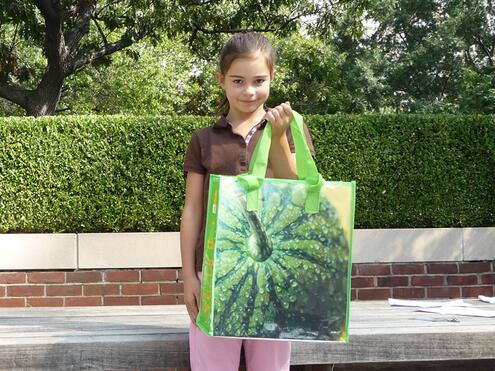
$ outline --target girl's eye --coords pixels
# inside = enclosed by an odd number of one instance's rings
[[[257,79],[256,82],[259,86],[260,85],[264,83],[265,81],[265,79]]]
[[[236,84],[241,84],[242,82],[242,80],[238,79],[233,80],[233,83]]]

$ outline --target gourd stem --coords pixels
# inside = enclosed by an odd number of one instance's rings
[[[258,261],[264,261],[270,257],[272,253],[272,245],[260,220],[256,212],[252,211],[247,211],[246,213],[247,219],[252,231],[252,235],[248,241],[248,250],[252,258]]]

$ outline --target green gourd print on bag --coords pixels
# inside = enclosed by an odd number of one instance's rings
[[[354,218],[355,182],[323,181],[306,144],[301,116],[294,112],[291,126],[296,152],[297,180],[265,178],[271,139],[271,128],[267,124],[253,154],[248,173],[235,176],[210,175],[200,307],[197,324],[205,334],[218,336],[335,341],[348,341],[351,255]]]
[[[319,213],[309,214],[304,213],[305,193],[304,185],[289,187],[285,182],[264,184],[261,188],[261,194],[271,195],[267,201],[263,202],[259,213],[245,210],[245,190],[233,177],[231,182],[222,182],[216,239],[215,272],[215,301],[214,326],[216,335],[277,338],[326,339],[330,333],[340,337],[346,319],[338,314],[345,311],[346,302],[348,245],[338,218],[329,202],[322,198]]]

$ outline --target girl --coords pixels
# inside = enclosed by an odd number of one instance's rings
[[[220,56],[220,70],[216,75],[217,80],[225,93],[225,99],[222,106],[225,112],[214,125],[194,132],[185,156],[184,170],[187,174],[185,202],[182,216],[180,233],[185,305],[191,319],[189,338],[190,346],[190,363],[193,371],[237,371],[239,366],[241,346],[243,346],[248,371],[288,371],[290,363],[290,341],[279,341],[212,337],[204,335],[195,323],[198,313],[207,201],[210,174],[235,175],[247,172],[251,156],[258,140],[268,120],[272,128],[272,142],[269,154],[269,164],[266,177],[293,179],[297,178],[293,142],[288,126],[292,115],[290,104],[286,102],[272,109],[265,109],[265,103],[269,96],[271,82],[275,76],[274,63],[274,52],[268,39],[257,33],[235,34],[225,45]],[[305,127],[308,145],[314,155],[314,152],[309,135]]]

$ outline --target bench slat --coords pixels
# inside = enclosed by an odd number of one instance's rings
[[[135,369],[175,367],[187,367],[189,358],[188,341],[189,318],[183,305],[164,305],[159,306],[101,307],[49,308],[0,308],[0,369],[35,369],[39,370],[70,369]],[[453,317],[429,313],[415,312],[414,308],[390,307],[386,301],[351,301],[350,316],[350,340],[349,344],[307,341],[293,341],[291,364],[370,363],[437,361],[481,359],[495,359],[495,318],[455,317],[461,322],[434,322],[420,319],[443,318]],[[478,308],[494,310],[495,306],[473,300],[466,300]]]

